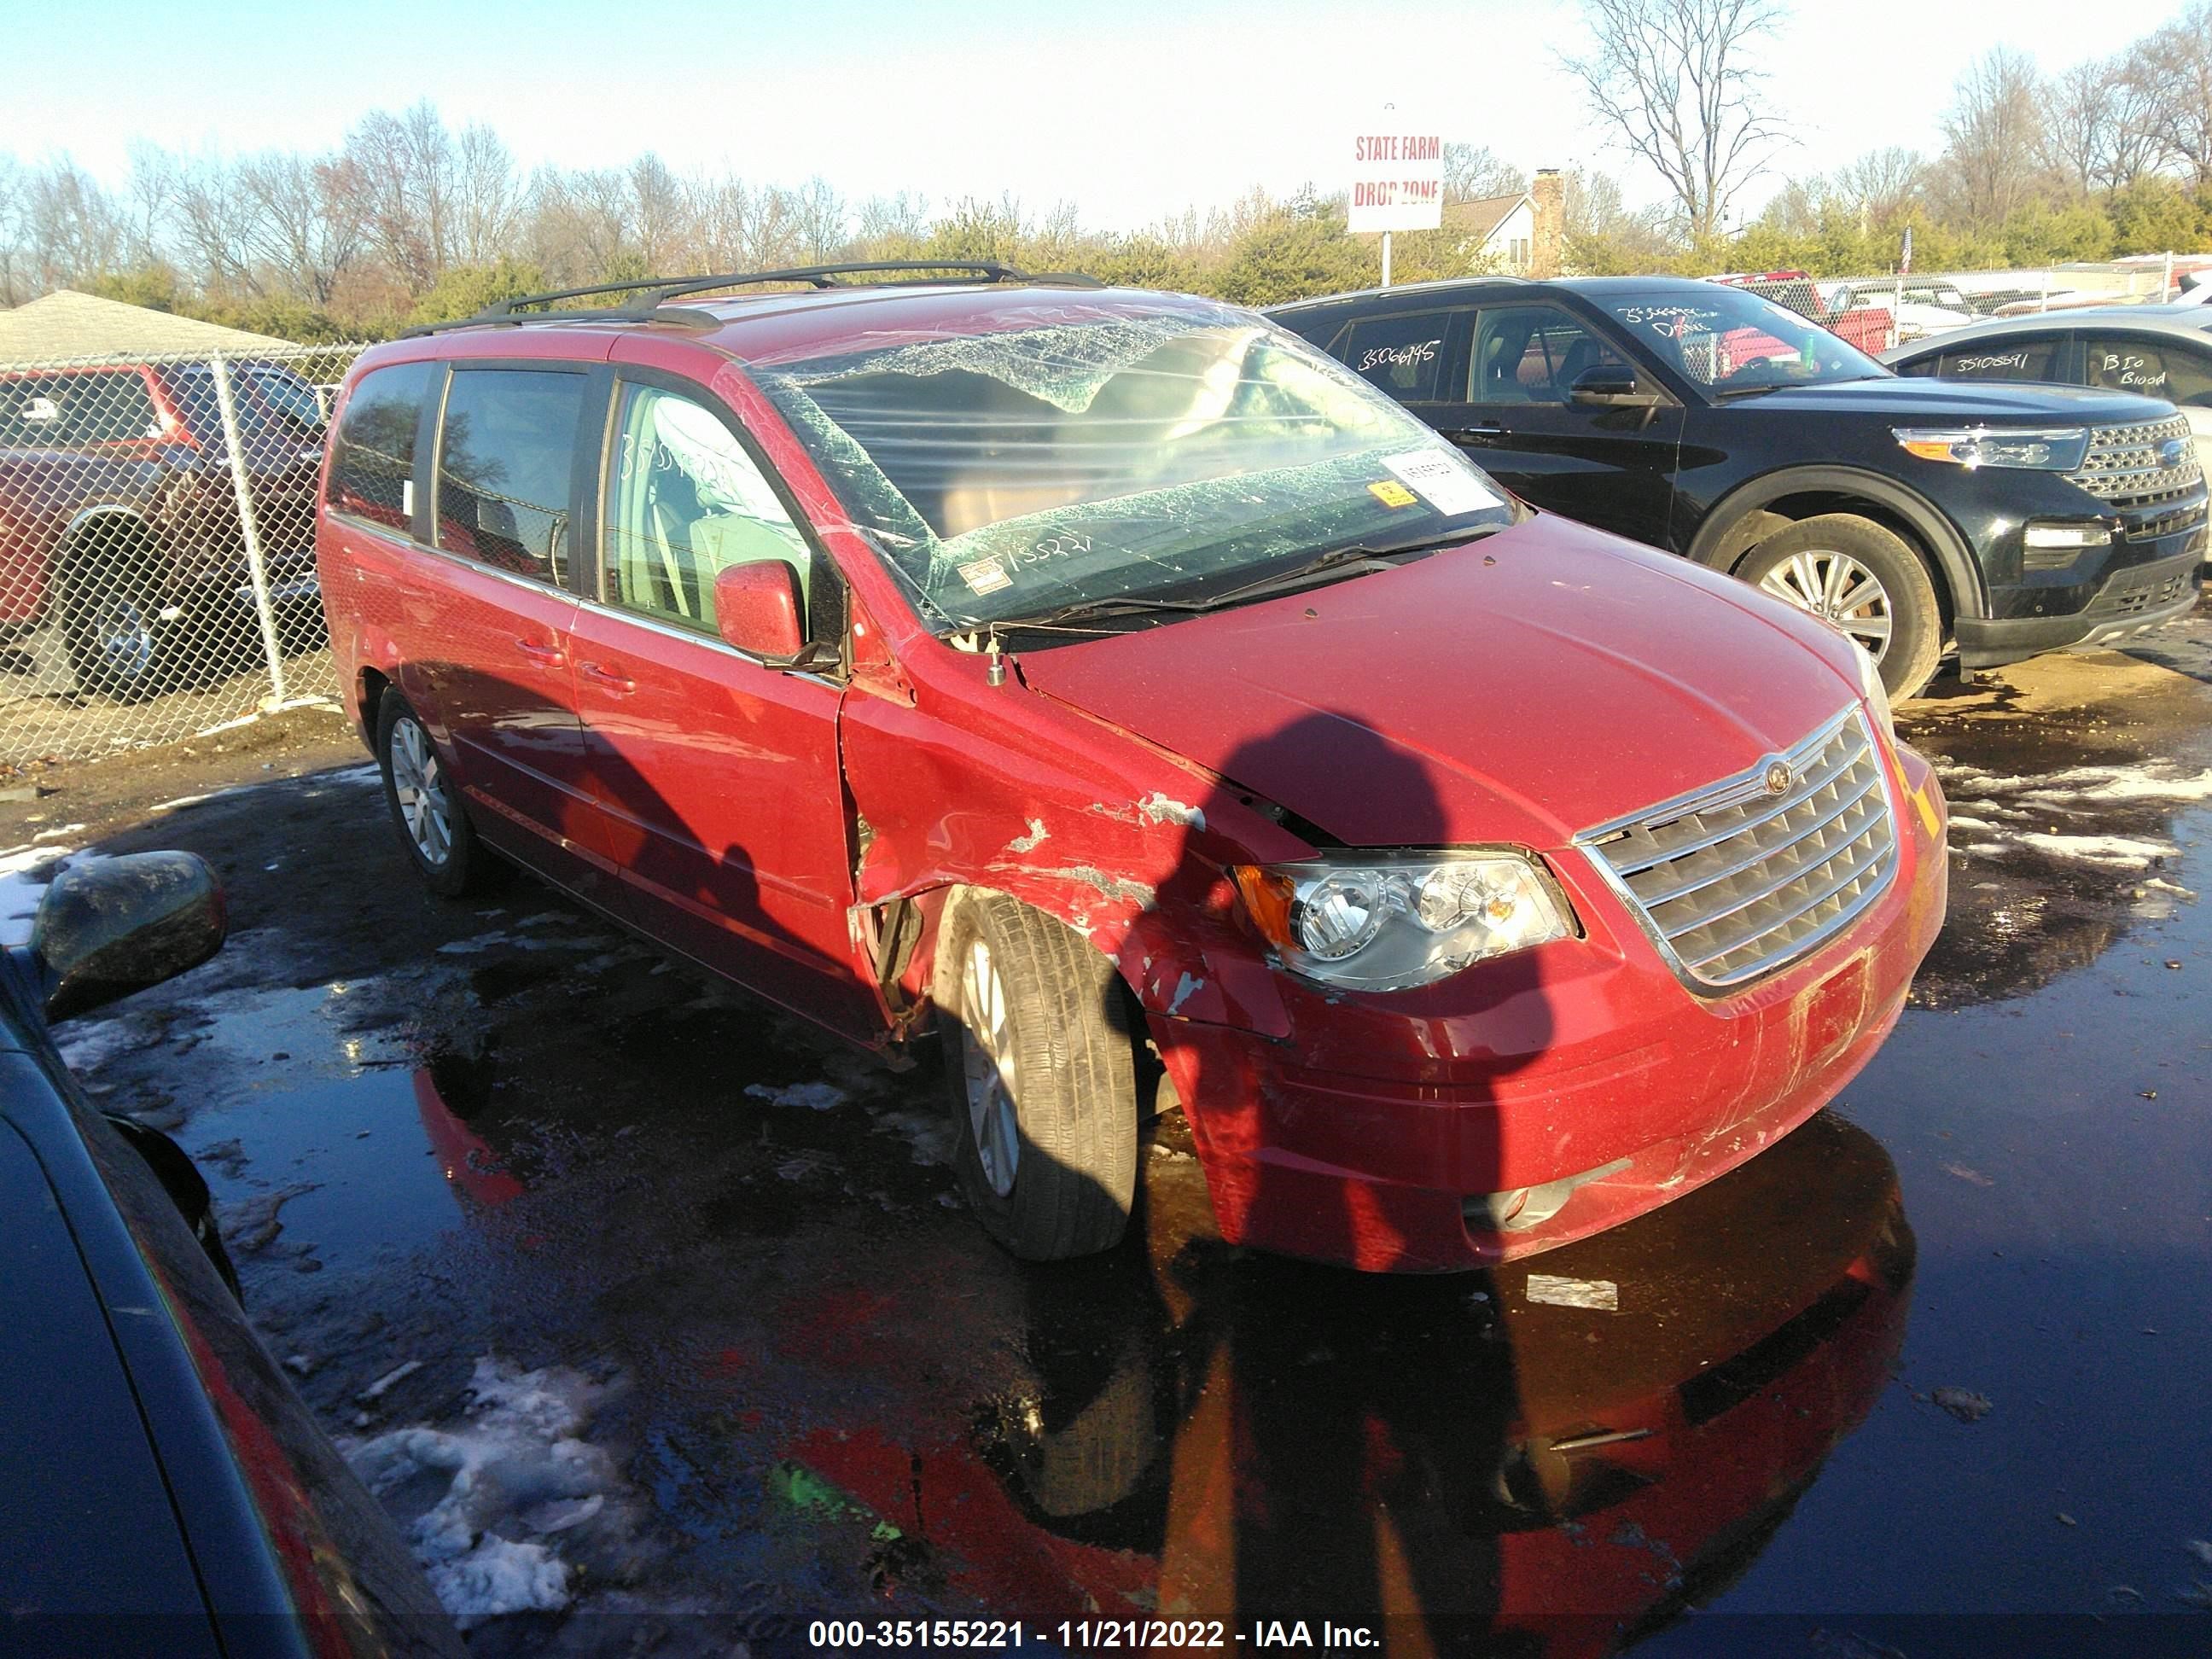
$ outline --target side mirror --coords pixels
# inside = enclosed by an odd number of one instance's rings
[[[1656,393],[1642,389],[1633,369],[1620,364],[1595,364],[1577,377],[1569,389],[1570,401],[1577,405],[1656,409],[1661,400]]]
[[[739,650],[778,664],[797,658],[805,644],[799,613],[799,594],[796,573],[788,563],[771,558],[726,566],[716,575],[714,586],[716,626],[722,641]]]
[[[34,917],[29,946],[49,975],[44,1009],[49,1021],[65,1019],[178,975],[213,957],[224,940],[227,922],[222,888],[200,857],[185,852],[165,850],[94,860],[64,870],[48,887]]]

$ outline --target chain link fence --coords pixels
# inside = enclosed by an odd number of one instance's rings
[[[2181,283],[2212,264],[2212,260],[2166,254],[2100,264],[2069,264],[2036,269],[1814,277],[1798,270],[1723,274],[1713,279],[1748,289],[1823,325],[1862,351],[1875,354],[1988,319],[2014,317],[2052,310],[2157,303],[2178,296]]]
[[[313,558],[313,507],[331,396],[362,346],[271,346],[224,355],[88,358],[0,364],[0,765],[92,757],[187,738],[282,708],[337,703]]]

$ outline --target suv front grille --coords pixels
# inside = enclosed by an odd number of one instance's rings
[[[1739,986],[1792,962],[1847,926],[1884,891],[1897,870],[1897,836],[1882,760],[1861,710],[1855,706],[1794,748],[1741,775],[1577,837],[1680,973],[1704,987]],[[1778,793],[1773,787],[1784,763],[1790,776]]]
[[[2119,510],[2135,510],[2181,499],[2203,487],[2203,475],[2186,420],[2177,416],[2163,421],[2093,428],[2082,468],[2069,476],[2073,483]],[[2183,445],[2183,459],[2176,465],[2161,463],[2160,449],[2177,438]]]

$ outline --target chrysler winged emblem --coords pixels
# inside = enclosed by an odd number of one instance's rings
[[[1764,782],[1766,792],[1771,795],[1778,796],[1787,793],[1795,780],[1790,764],[1782,760],[1777,759],[1768,763],[1765,769]]]

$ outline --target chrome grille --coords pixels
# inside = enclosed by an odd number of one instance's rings
[[[1703,987],[1735,987],[1786,965],[1844,927],[1886,890],[1897,868],[1897,836],[1882,761],[1862,712],[1854,706],[1793,749],[1731,779],[1577,837],[1682,974]],[[1771,789],[1784,763],[1790,778],[1778,793]]]
[[[2178,416],[2167,420],[2093,428],[2082,468],[2069,476],[2077,485],[2117,507],[2131,509],[2179,499],[2203,486],[2203,476],[2186,420]],[[2160,447],[2178,438],[2183,446],[2183,459],[2177,465],[2162,465],[2160,455]]]

